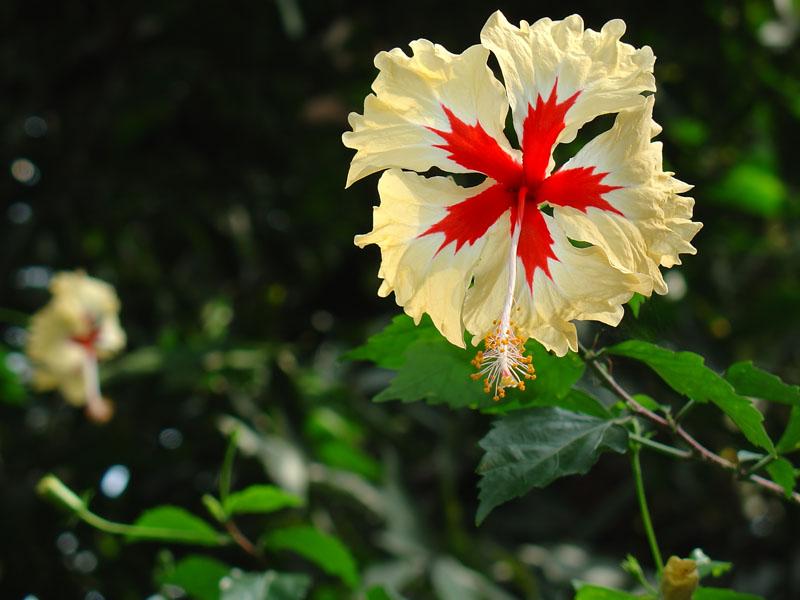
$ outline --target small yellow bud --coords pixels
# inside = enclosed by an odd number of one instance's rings
[[[64,506],[73,512],[81,513],[86,510],[86,503],[54,475],[48,474],[41,479],[37,485],[37,493],[41,496],[52,500],[58,504]]]
[[[676,556],[671,556],[668,561],[663,571],[660,586],[660,592],[662,600],[691,600],[692,597],[698,586],[699,578],[696,562],[690,559],[681,559]]]

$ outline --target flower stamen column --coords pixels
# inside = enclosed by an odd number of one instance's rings
[[[88,417],[93,421],[97,423],[105,423],[112,417],[114,410],[113,404],[107,399],[103,397],[100,388],[97,356],[92,347],[85,347],[85,355],[83,359],[82,368],[85,396],[85,411]]]
[[[497,401],[505,396],[505,388],[514,387],[524,391],[525,387],[524,379],[535,379],[534,369],[531,357],[524,356],[526,339],[519,335],[518,329],[511,319],[517,270],[517,253],[528,189],[525,185],[518,190],[517,207],[517,219],[514,224],[508,260],[509,279],[504,306],[500,320],[495,330],[484,339],[485,350],[478,352],[472,363],[478,370],[472,377],[477,380],[484,376],[484,391],[490,393],[494,385],[493,399]]]

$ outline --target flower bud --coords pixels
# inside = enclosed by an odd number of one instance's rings
[[[64,506],[73,512],[80,513],[86,509],[86,505],[84,501],[54,475],[48,474],[41,479],[37,485],[37,493],[41,496],[49,499],[60,505]]]
[[[699,580],[699,575],[695,561],[690,559],[681,559],[676,556],[671,556],[668,561],[662,573],[662,577],[660,585],[660,593],[662,600],[690,600],[697,588]]]

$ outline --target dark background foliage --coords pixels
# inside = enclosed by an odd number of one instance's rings
[[[557,584],[526,544],[586,550],[595,562],[618,561],[629,551],[648,562],[625,457],[606,457],[588,477],[572,477],[497,510],[481,528],[475,528],[477,441],[489,428],[488,416],[421,405],[372,404],[369,399],[387,382],[388,373],[337,361],[340,353],[361,343],[399,311],[391,299],[377,299],[378,250],[357,251],[351,237],[369,230],[376,177],[343,190],[350,151],[339,142],[350,111],[360,111],[374,75],[373,55],[423,36],[457,53],[474,43],[488,15],[499,7],[512,22],[580,13],[592,29],[617,16],[628,22],[627,43],[652,46],[658,58],[656,118],[664,127],[665,163],[679,178],[695,185],[696,218],[706,224],[694,242],[698,250],[670,280],[678,295],[650,300],[616,330],[588,329],[604,343],[634,337],[700,353],[717,370],[745,358],[794,382],[800,381],[800,238],[797,154],[800,85],[799,18],[789,2],[711,0],[662,4],[634,2],[406,2],[393,5],[357,1],[200,3],[181,1],[109,3],[73,0],[59,3],[9,1],[0,5],[0,164],[7,166],[0,177],[0,331],[8,369],[25,374],[20,355],[26,316],[46,303],[45,277],[52,271],[80,268],[117,286],[132,360],[118,363],[104,386],[118,410],[109,426],[96,427],[53,394],[29,394],[6,372],[0,407],[0,589],[4,598],[89,598],[92,589],[106,598],[143,598],[155,591],[159,544],[129,545],[66,520],[33,493],[38,478],[52,470],[77,490],[94,490],[111,464],[128,466],[130,487],[116,500],[96,495],[91,508],[110,518],[130,522],[145,508],[169,501],[201,515],[200,494],[213,489],[225,444],[216,418],[229,413],[292,440],[317,461],[348,462],[325,454],[312,417],[327,407],[357,431],[353,445],[373,478],[394,468],[427,534],[426,544],[502,581],[519,596],[551,595]],[[646,454],[645,472],[658,534],[665,552],[685,555],[695,546],[737,565],[729,584],[778,599],[800,595],[797,509],[743,490],[705,466],[679,464]],[[312,490],[312,513],[331,519],[363,567],[385,557],[375,538],[378,525],[351,499],[322,487]],[[715,412],[693,414],[696,433],[718,451],[727,439]],[[652,378],[619,360],[620,377],[637,390],[670,400]],[[236,471],[240,484],[265,480],[254,459],[241,458]],[[56,544],[64,531],[74,531],[86,564]],[[246,570],[258,567],[233,548],[214,555]],[[20,158],[36,167],[32,177],[11,173]],[[768,427],[779,433],[783,412],[768,413]],[[421,581],[411,598],[433,597]]]

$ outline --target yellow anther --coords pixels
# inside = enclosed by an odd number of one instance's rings
[[[492,333],[484,339],[484,350],[477,353],[472,363],[478,370],[471,377],[476,380],[483,378],[484,382],[484,392],[489,393],[494,392],[493,397],[495,401],[505,398],[505,389],[515,387],[524,392],[525,387],[523,380],[536,378],[533,374],[532,357],[524,355],[526,338],[518,334],[519,330],[515,325],[512,332],[511,323],[506,326],[498,325]]]

